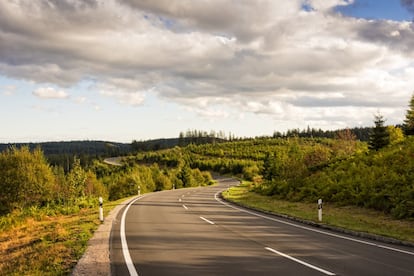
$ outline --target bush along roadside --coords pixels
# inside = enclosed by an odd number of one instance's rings
[[[227,192],[221,193],[224,199],[237,204],[241,206],[253,209],[291,219],[318,227],[329,229],[346,233],[361,237],[373,239],[390,243],[405,245],[414,247],[414,221],[408,220],[399,220],[381,212],[367,209],[349,206],[337,206],[333,204],[328,204],[323,206],[323,217],[322,222],[318,221],[318,207],[317,202],[313,203],[292,202],[258,194],[251,190],[252,184],[244,181],[242,185],[230,188]]]

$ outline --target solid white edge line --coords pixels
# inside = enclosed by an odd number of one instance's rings
[[[265,247],[265,249],[272,252],[277,254],[281,256],[289,259],[293,261],[301,264],[308,267],[323,273],[327,275],[332,275],[330,276],[336,275],[336,274],[318,267],[300,260],[276,250],[269,247]]]
[[[200,215],[200,219],[201,219],[210,224],[214,225],[215,223],[201,216]]]
[[[215,200],[226,206],[246,213],[259,217],[277,222],[288,225],[298,228],[330,236],[359,243],[389,250],[414,256],[414,252],[399,249],[374,243],[340,235],[308,227],[285,221],[275,218],[264,215],[234,206],[226,202],[225,202],[218,198],[218,194],[225,190],[221,190],[214,195]]]
[[[144,196],[141,196],[130,202],[125,209],[122,215],[121,221],[120,232],[122,251],[124,257],[125,263],[131,276],[138,276],[138,274],[134,265],[131,258],[129,251],[125,233],[125,221],[126,215],[129,209],[133,203],[143,197]]]
[[[188,210],[188,207],[186,205],[182,205],[184,209]]]

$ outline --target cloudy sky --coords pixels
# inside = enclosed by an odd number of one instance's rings
[[[127,142],[166,137],[178,137],[179,132],[190,129],[224,131],[239,137],[265,135],[272,135],[274,131],[310,127],[328,129],[373,125],[373,117],[378,111],[387,119],[386,124],[401,124],[414,88],[414,0],[157,0],[2,0],[0,6],[0,142],[26,142],[72,140],[105,140]]]

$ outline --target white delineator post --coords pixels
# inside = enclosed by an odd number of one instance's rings
[[[104,221],[103,214],[103,198],[101,197],[99,197],[99,218],[102,223]]]
[[[318,220],[321,221],[322,221],[322,199],[318,199]]]

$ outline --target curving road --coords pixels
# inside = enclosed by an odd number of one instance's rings
[[[115,166],[122,166],[121,160],[122,162],[122,157],[109,157],[111,158],[106,158],[104,159],[104,163]]]
[[[113,275],[271,275],[414,275],[414,249],[389,245],[335,233],[306,226],[271,216],[242,209],[221,201],[217,196],[219,192],[239,182],[232,179],[221,179],[217,186],[166,191],[145,195],[127,205],[119,215],[112,228],[111,251],[111,269]]]

